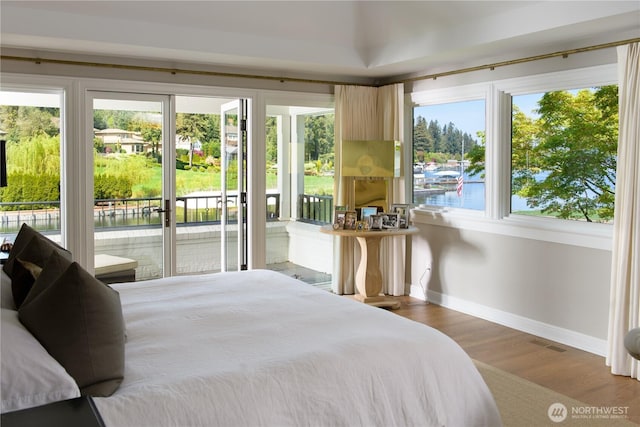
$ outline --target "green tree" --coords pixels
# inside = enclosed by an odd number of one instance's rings
[[[12,142],[16,143],[24,139],[42,136],[55,136],[59,135],[59,110],[50,108],[22,106],[14,106],[2,105],[0,108],[0,128],[8,133],[3,138],[8,142]]]
[[[426,152],[433,151],[433,141],[428,129],[425,118],[421,116],[418,116],[415,121],[413,133],[414,155],[414,162],[419,161],[424,161],[424,153]],[[418,153],[422,152],[422,158],[419,158]]]
[[[278,159],[277,156],[277,117],[271,116],[266,118],[266,161],[270,163],[277,163]]]
[[[160,124],[153,123],[145,121],[140,123],[139,128],[133,130],[139,131],[144,141],[150,143],[152,148],[151,153],[152,158],[158,158],[160,153],[159,152],[159,148],[162,136],[162,128]]]
[[[176,134],[184,141],[190,141],[189,160],[189,166],[193,167],[193,143],[196,141],[202,141],[206,129],[208,125],[208,115],[203,114],[199,114],[177,113],[176,118]]]
[[[536,162],[542,171],[548,173],[544,179],[532,182],[522,187],[522,192],[526,195],[529,206],[542,208],[543,212],[556,214],[561,218],[582,218],[589,222],[596,218],[609,221],[613,216],[618,129],[617,102],[617,88],[607,86],[594,90],[580,90],[574,95],[566,91],[549,92],[544,94],[539,102],[539,128],[534,135],[538,141],[534,148]]]
[[[471,148],[466,154],[465,158],[469,160],[470,164],[466,170],[468,174],[475,175],[480,175],[484,180],[485,174],[486,133],[483,131],[478,131],[477,135],[480,140],[480,143],[473,144]]]
[[[334,118],[334,114],[327,114],[329,115],[311,116],[305,116],[305,134],[304,136],[306,160],[319,160],[323,155],[333,151],[334,143],[334,134],[333,130]]]
[[[536,148],[538,144],[536,137],[538,133],[539,123],[535,121],[522,112],[517,106],[513,106],[512,121],[512,193],[523,197],[527,197],[529,187],[535,180],[535,176],[541,172],[540,163],[536,157],[540,154]]]

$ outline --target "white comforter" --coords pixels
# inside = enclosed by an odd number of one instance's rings
[[[500,420],[494,400],[471,360],[457,344],[440,332],[387,311],[334,295],[278,273],[263,270],[170,278],[114,285],[120,292],[126,325],[125,379],[112,397],[94,399],[107,426],[386,426],[499,426]]]

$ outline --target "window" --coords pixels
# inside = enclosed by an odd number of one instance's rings
[[[325,98],[298,101],[286,98],[266,105],[265,129],[266,191],[268,221],[266,231],[266,268],[281,271],[290,269],[293,264],[303,268],[293,273],[306,283],[323,284],[330,283],[331,257],[318,257],[316,252],[307,250],[310,246],[317,248],[317,242],[309,238],[309,224],[331,223],[333,216],[334,157],[334,113],[332,101]]]
[[[2,234],[16,235],[22,223],[26,223],[45,234],[57,234],[51,238],[59,242],[61,225],[60,210],[60,153],[61,133],[60,129],[61,97],[59,93],[14,91],[1,91],[0,96],[0,137],[6,141],[8,186],[0,189],[0,229]]]
[[[614,205],[618,129],[617,114],[617,65],[611,64],[467,85],[435,88],[412,93],[409,98],[413,111],[414,153],[414,202],[420,209],[416,211],[416,221],[596,248],[609,248]],[[438,120],[440,131],[445,123],[470,133],[463,120],[478,116],[482,117],[486,105],[486,129],[478,134],[474,148],[465,152],[463,195],[475,185],[467,174],[477,177],[483,188],[485,205],[482,211],[473,209],[472,204],[452,190],[446,191],[440,200],[419,197],[424,183],[415,179],[424,177],[420,170],[429,167],[429,155],[421,159],[420,142],[430,140],[425,131],[431,120]],[[477,113],[468,111],[475,101],[479,104]],[[438,214],[434,214],[433,206],[438,207]],[[454,110],[447,117],[446,110]],[[447,205],[447,197],[454,202]]]
[[[484,155],[485,133],[485,101],[481,99],[475,100],[416,106],[413,111],[413,203],[419,205],[462,208],[481,211],[485,210]]]
[[[590,222],[609,222],[613,220],[618,130],[618,105],[616,84],[597,87],[520,95],[512,97],[511,180],[511,214],[532,215]]]

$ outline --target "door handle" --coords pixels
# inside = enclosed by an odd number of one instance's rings
[[[160,213],[164,213],[164,223],[166,228],[170,227],[171,221],[170,215],[169,215],[171,211],[170,206],[170,202],[167,198],[167,200],[165,200],[165,208],[163,209],[159,208],[153,209],[157,212]]]

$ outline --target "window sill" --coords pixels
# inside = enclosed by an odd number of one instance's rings
[[[525,216],[513,215],[500,219],[486,218],[482,212],[471,212],[456,210],[443,210],[435,208],[415,208],[411,210],[411,219],[414,225],[426,224],[509,236],[577,246],[610,251],[612,247],[613,226],[609,224],[589,223],[548,218],[533,218]]]

